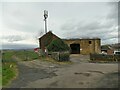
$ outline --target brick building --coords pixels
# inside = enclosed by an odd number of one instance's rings
[[[102,47],[101,45],[101,52],[104,54],[113,55],[114,53],[114,48],[110,47],[112,46],[107,45],[103,45]]]

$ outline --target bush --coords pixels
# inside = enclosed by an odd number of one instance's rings
[[[60,39],[56,39],[52,41],[47,47],[48,51],[51,52],[51,51],[54,52],[69,51],[70,49],[66,43],[65,43]]]

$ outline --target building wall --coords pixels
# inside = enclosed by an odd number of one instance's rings
[[[50,44],[52,40],[54,40],[58,38],[60,38],[55,35],[50,31],[44,35],[40,38],[39,39],[39,44],[40,50],[41,48],[44,52],[46,47],[46,46]]]
[[[80,44],[80,54],[84,54],[97,53],[101,53],[101,43],[100,39],[72,39],[68,40],[64,40],[64,42],[68,44],[69,47],[70,45],[71,44]]]
[[[101,53],[101,40],[97,38],[95,39],[70,39],[62,40],[66,43],[66,45],[67,43],[70,48],[70,44],[80,44],[80,54],[88,54],[93,53],[91,54],[96,53]],[[40,50],[41,48],[44,52],[46,46],[50,44],[52,40],[53,40],[57,38],[61,39],[58,37],[50,31],[44,35],[40,38],[39,37],[39,42]]]
[[[95,53],[101,53],[101,40],[100,39],[96,39],[95,42]]]

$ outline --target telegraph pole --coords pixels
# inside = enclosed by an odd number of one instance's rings
[[[48,11],[46,10],[44,10],[44,15],[45,27],[45,33],[47,33],[47,23]]]

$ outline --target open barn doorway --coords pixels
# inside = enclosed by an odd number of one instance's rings
[[[80,54],[80,44],[70,44],[71,52],[71,54]]]

